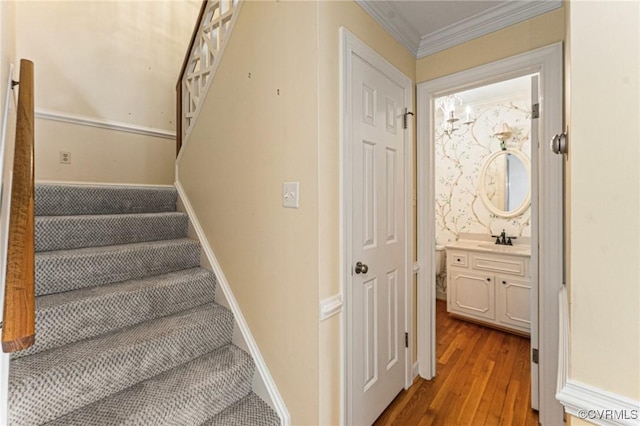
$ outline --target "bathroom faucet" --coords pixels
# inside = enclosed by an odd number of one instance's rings
[[[496,238],[495,244],[500,245],[513,245],[512,240],[513,239],[517,239],[517,237],[515,237],[507,236],[505,231],[504,228],[500,235],[493,235],[490,237],[495,238]]]

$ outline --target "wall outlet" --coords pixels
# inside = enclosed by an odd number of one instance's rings
[[[61,151],[59,153],[59,162],[62,164],[71,164],[71,152]]]

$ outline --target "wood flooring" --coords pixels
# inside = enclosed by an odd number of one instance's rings
[[[450,317],[446,311],[446,302],[437,300],[437,376],[431,381],[417,378],[410,390],[402,391],[377,420],[374,425],[515,425],[538,426],[538,413],[530,408],[530,346],[529,339]]]

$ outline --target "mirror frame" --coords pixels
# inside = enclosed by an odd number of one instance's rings
[[[531,200],[531,178],[530,161],[525,154],[518,150],[508,148],[505,150],[500,150],[493,153],[486,158],[480,173],[478,192],[479,192],[482,200],[489,211],[498,216],[504,218],[510,218],[521,215],[523,213],[529,208]],[[501,155],[505,155],[507,154],[512,154],[520,160],[524,166],[529,178],[528,192],[522,204],[517,208],[511,211],[506,211],[498,209],[489,199],[485,189],[485,177],[489,164],[496,158]]]

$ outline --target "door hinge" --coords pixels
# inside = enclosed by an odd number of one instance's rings
[[[408,348],[409,346],[409,337],[408,332],[405,332],[405,347]]]
[[[539,362],[539,354],[538,349],[532,349],[532,362],[536,364],[540,363]]]
[[[413,115],[415,114],[413,112],[409,112],[407,108],[404,109],[403,118],[403,129],[407,129],[408,127],[408,115],[414,116]]]
[[[534,119],[538,119],[540,115],[539,107],[540,107],[539,103],[537,103],[532,105],[532,118]]]

